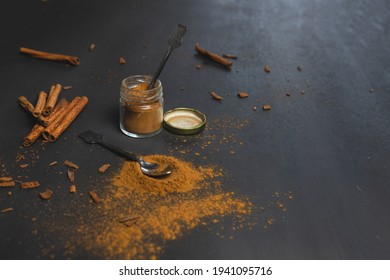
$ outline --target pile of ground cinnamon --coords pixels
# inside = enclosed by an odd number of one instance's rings
[[[174,169],[172,175],[159,179],[151,178],[142,174],[137,163],[126,160],[112,180],[109,187],[96,190],[102,198],[102,202],[97,206],[94,217],[90,218],[88,223],[82,223],[77,230],[79,238],[68,244],[67,248],[69,256],[82,248],[94,257],[112,259],[157,259],[169,241],[174,240],[184,235],[194,228],[216,223],[226,216],[231,216],[236,223],[244,223],[252,210],[252,204],[248,199],[239,197],[232,192],[224,191],[221,185],[222,171],[218,168],[206,166],[197,167],[192,164],[170,156],[154,155],[144,158],[149,161],[169,163]]]

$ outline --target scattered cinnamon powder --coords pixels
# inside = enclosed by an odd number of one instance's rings
[[[99,207],[95,208],[87,222],[81,223],[76,231],[78,235],[77,241],[73,239],[67,243],[67,251],[70,257],[74,251],[81,249],[86,251],[92,256],[108,259],[156,259],[162,254],[168,241],[177,239],[184,235],[192,229],[218,223],[224,216],[232,216],[235,223],[244,223],[252,211],[252,204],[248,199],[239,197],[232,192],[224,191],[221,186],[221,181],[223,173],[218,167],[202,166],[197,167],[193,164],[171,156],[154,155],[145,157],[145,161],[170,164],[174,170],[171,175],[159,179],[148,177],[142,174],[137,162],[125,161],[118,172],[105,187],[100,187],[99,191],[103,198]],[[243,228],[243,224],[235,228]]]

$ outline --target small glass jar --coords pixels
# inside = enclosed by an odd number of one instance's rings
[[[120,128],[122,132],[128,136],[136,138],[144,138],[153,136],[157,134],[162,130],[163,116],[163,92],[161,82],[157,80],[152,90],[148,88],[153,77],[145,75],[137,75],[125,78],[121,83],[120,100]]]

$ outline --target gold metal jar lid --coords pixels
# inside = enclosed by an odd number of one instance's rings
[[[176,134],[185,135],[190,135],[195,134],[201,132],[204,128],[206,121],[206,116],[202,113],[194,109],[190,108],[177,108],[167,111],[164,115],[164,127],[169,131]]]

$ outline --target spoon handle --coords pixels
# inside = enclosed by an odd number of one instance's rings
[[[174,49],[179,47],[182,44],[184,35],[186,33],[187,27],[183,25],[180,24],[179,23],[170,35],[168,39],[168,46],[167,50],[158,67],[149,86],[149,90],[153,88],[155,83],[160,75],[162,70],[164,67],[171,53]]]
[[[137,162],[141,161],[141,158],[135,154],[124,150],[120,148],[106,142],[102,140],[100,140],[96,142],[96,143],[109,150],[121,156],[130,160],[137,161]]]
[[[153,78],[149,85],[149,89],[151,89],[153,88],[155,83],[160,75],[162,70],[164,67],[169,57],[172,52],[173,48],[169,46],[166,52],[157,69],[154,75],[153,74]]]

